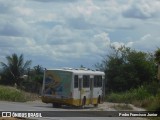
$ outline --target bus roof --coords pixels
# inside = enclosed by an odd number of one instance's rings
[[[53,70],[57,71],[61,71],[72,72],[73,74],[84,75],[105,75],[104,72],[95,70],[81,69],[74,69],[68,68],[70,69],[63,68],[65,69],[48,69],[46,70],[51,70],[55,71]]]

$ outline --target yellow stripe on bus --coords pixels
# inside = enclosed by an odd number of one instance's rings
[[[48,97],[46,96],[42,96],[42,101],[45,103],[56,103],[70,105],[77,106],[81,106],[82,104],[82,100],[78,99],[72,99],[74,98],[66,99],[60,99],[56,98],[58,99]],[[85,102],[86,105],[93,104],[97,104],[97,100],[99,100],[97,98],[93,98],[92,100],[92,104],[91,101],[91,99],[86,99],[86,104]]]

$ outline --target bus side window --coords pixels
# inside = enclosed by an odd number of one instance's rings
[[[98,76],[98,81],[97,84],[98,82],[97,86],[99,87],[102,87],[102,76]]]
[[[89,77],[90,79],[89,75],[84,75],[83,78],[83,88],[89,88],[89,84],[90,80]]]
[[[78,75],[75,75],[74,78],[74,88],[78,88]]]
[[[96,75],[95,77],[94,75],[94,87],[102,87],[102,76],[100,76]]]

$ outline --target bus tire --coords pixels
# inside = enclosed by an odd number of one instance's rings
[[[60,108],[61,106],[61,104],[57,103],[52,103],[53,107],[56,108]]]
[[[99,97],[97,99],[97,103],[93,105],[95,106],[93,107],[98,107],[98,104],[102,103],[101,102],[101,98],[99,94]]]
[[[86,103],[86,98],[85,95],[82,101],[82,107],[83,109]]]
[[[100,104],[101,102],[101,96],[99,95],[97,103]]]
[[[98,107],[98,104],[94,104],[94,107]]]

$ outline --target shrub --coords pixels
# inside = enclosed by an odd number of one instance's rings
[[[129,97],[132,97],[132,101],[133,99],[136,100],[143,100],[149,97],[150,95],[148,91],[147,91],[145,87],[141,86],[140,87],[136,89],[130,90],[130,94],[128,95],[132,95]]]
[[[34,93],[34,95],[30,93],[25,92],[17,89],[13,87],[7,86],[0,86],[0,100],[11,101],[23,102],[36,99],[38,98]]]
[[[150,103],[150,104],[147,108],[148,110],[155,111],[160,111],[160,93],[158,94],[157,94],[154,98]]]
[[[131,103],[136,100],[143,100],[150,97],[151,96],[146,89],[142,86],[136,89],[132,89],[126,92],[122,93],[111,93],[107,98],[108,101],[113,102],[121,102],[119,103],[123,102],[127,103]]]

